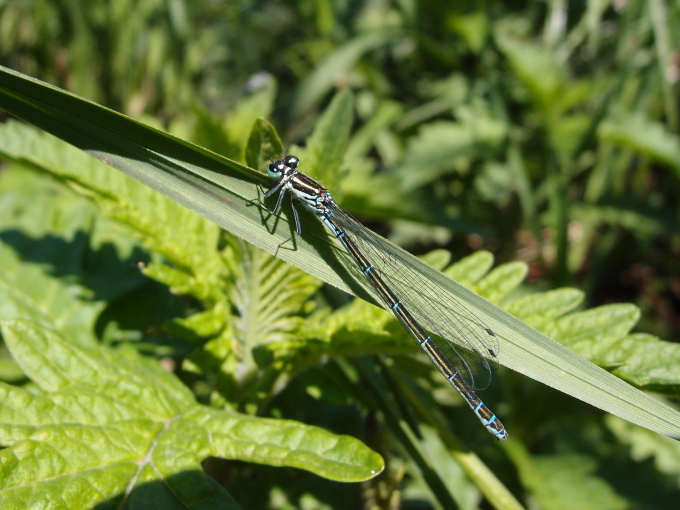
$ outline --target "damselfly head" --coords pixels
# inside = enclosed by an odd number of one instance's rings
[[[288,155],[271,163],[268,167],[268,173],[271,178],[276,179],[280,178],[284,175],[296,169],[299,164],[299,160],[296,156]]]

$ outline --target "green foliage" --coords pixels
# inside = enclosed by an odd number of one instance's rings
[[[71,143],[171,198],[166,198],[33,129],[11,122],[0,127],[0,152],[9,163],[0,175],[0,316],[6,349],[0,353],[3,507],[32,508],[48,502],[70,508],[109,504],[143,508],[185,506],[267,508],[438,506],[476,508],[484,497],[494,507],[589,508],[675,508],[678,498],[679,446],[659,432],[678,438],[677,413],[670,408],[679,394],[680,348],[657,337],[676,337],[680,158],[677,73],[679,9],[664,2],[507,3],[377,2],[108,2],[7,2],[0,4],[0,51],[3,63],[170,130],[181,140],[4,70],[0,74],[0,106]],[[401,245],[422,253],[426,263],[502,308],[503,312],[413,257],[408,262],[452,299],[463,300],[500,337],[500,363],[529,378],[503,369],[482,396],[509,428],[510,440],[494,445],[461,401],[419,356],[392,316],[360,299],[351,301],[312,276],[375,303],[370,287],[346,269],[352,263],[313,217],[302,213],[303,235],[277,254],[290,265],[270,256],[292,232],[289,210],[276,221],[254,202],[269,158],[285,149],[302,159],[303,171],[319,179],[348,210]],[[323,480],[366,481],[383,468],[387,469],[360,487]],[[607,416],[568,395],[613,413]]]
[[[4,384],[2,413],[5,480],[0,495],[3,507],[31,507],[41,501],[58,501],[62,508],[86,507],[99,501],[113,507],[125,500],[132,507],[144,507],[149,501],[162,500],[170,507],[210,500],[216,507],[230,501],[228,494],[203,473],[198,463],[209,456],[308,469],[330,479],[349,481],[369,478],[383,469],[380,457],[356,440],[288,420],[268,420],[197,405],[190,390],[157,364],[140,357],[127,342],[114,350],[96,344],[93,320],[108,305],[111,319],[130,326],[126,310],[107,302],[116,297],[134,301],[140,296],[135,287],[148,284],[138,271],[129,272],[130,262],[141,257],[141,246],[155,242],[144,213],[175,220],[180,209],[167,199],[147,200],[136,211],[138,222],[131,228],[131,215],[107,207],[96,208],[17,168],[3,177],[2,184],[11,186],[0,201],[6,213],[3,227],[5,260],[25,258],[4,274],[3,291],[3,339],[20,370],[38,386],[24,389]],[[222,297],[212,310],[192,315],[184,320],[185,332],[192,325],[193,340],[214,336],[226,327],[222,281],[213,279],[208,291],[195,268],[206,270],[207,250],[227,267],[245,262],[225,248],[221,256],[200,226],[210,224],[193,214],[195,222],[185,221],[177,227],[197,235],[205,244],[175,248],[174,259],[146,265],[143,271],[162,280],[168,268],[181,284],[172,291],[202,298],[206,306]],[[232,285],[233,302],[244,327],[267,326],[274,329],[267,335],[249,334],[259,341],[274,341],[299,321],[287,303],[300,301],[296,294],[283,295],[283,283],[269,270],[264,282],[252,284],[259,293],[271,285],[277,287],[268,296],[278,300],[268,304],[282,319],[264,322],[245,313],[246,291]],[[45,222],[24,207],[29,196],[38,201],[58,222]],[[103,207],[117,196],[122,175],[115,175],[106,192],[96,194]],[[118,225],[137,235],[140,245],[111,226],[103,212],[116,216]],[[158,306],[169,297],[157,290],[146,295]],[[35,244],[51,242],[50,261],[37,259],[45,254]],[[118,329],[107,341],[121,343],[130,337]],[[285,265],[266,255],[286,281]],[[252,282],[253,272],[242,269],[240,283]],[[128,180],[128,184],[145,194],[150,191]],[[73,263],[70,258],[89,261],[84,268]],[[96,493],[79,489],[80,485],[98,487]],[[301,273],[297,278],[317,285],[312,278]],[[174,330],[176,319],[168,318],[167,329]],[[107,240],[108,248],[98,248],[101,239]],[[28,234],[41,235],[50,235],[33,240]],[[159,243],[159,250],[168,249],[168,243]],[[23,320],[5,320],[11,316],[28,318]],[[114,256],[127,254],[127,262]],[[36,471],[35,462],[47,467]],[[147,313],[144,320],[159,319]],[[136,342],[143,351],[151,348]],[[59,328],[67,338],[50,328]]]
[[[141,357],[132,349],[82,348],[55,332],[29,321],[2,321],[3,339],[15,360],[38,387],[33,392],[3,383],[0,416],[4,448],[1,457],[3,479],[0,501],[4,507],[27,508],[49,501],[56,508],[83,507],[102,503],[111,508],[124,504],[138,508],[162,500],[167,507],[192,506],[203,504],[238,506],[217,483],[201,471],[200,461],[211,455],[311,470],[322,476],[343,481],[362,480],[382,471],[382,459],[354,438],[337,435],[292,421],[263,419],[208,408],[196,404],[190,390],[159,365]]]
[[[175,358],[190,350],[184,361],[185,375],[194,374],[202,383],[195,386],[196,395],[216,408],[265,412],[274,408],[290,412],[288,398],[277,397],[280,388],[300,377],[304,378],[325,360],[378,353],[397,355],[411,354],[413,347],[391,315],[359,300],[337,310],[312,306],[310,300],[319,286],[318,281],[229,236],[220,241],[210,223],[188,212],[120,174],[105,172],[102,164],[18,124],[7,124],[4,152],[18,162],[30,162],[32,170],[47,171],[74,185],[77,190],[97,203],[97,215],[113,220],[139,242],[139,247],[152,255],[141,271],[178,295],[191,296],[199,306],[184,306],[183,317],[165,319],[163,330],[186,341],[175,348]],[[623,322],[612,306],[569,315],[581,299],[580,293],[568,289],[511,300],[510,294],[522,282],[526,271],[522,264],[509,263],[488,272],[494,260],[484,251],[448,267],[449,254],[443,251],[430,254],[428,261],[494,301],[506,301],[506,307],[607,367],[618,362],[599,357],[594,347],[624,342],[635,347],[636,336],[626,336],[637,318],[635,310],[627,312],[628,322]],[[387,425],[411,453],[412,461],[422,469],[432,461],[418,451],[419,427],[395,430],[393,425],[403,423],[402,410],[385,408],[385,397],[396,390],[384,386],[362,361],[352,370],[343,367],[335,376],[316,379],[309,390],[323,401],[343,403],[353,400],[388,413]],[[409,374],[427,375],[430,371],[422,360],[397,369],[400,391],[392,397],[421,403],[432,399]],[[429,406],[415,408],[420,420],[433,426],[455,452],[457,440],[449,438],[447,420],[442,416],[433,421],[431,410],[442,404],[432,401]],[[678,349],[653,339],[670,356],[665,380],[655,379],[654,386],[672,394],[678,385],[671,368]],[[440,502],[450,501],[452,491],[441,485],[441,467],[427,469],[426,483]],[[476,483],[492,501],[507,489],[487,470],[477,477]],[[650,356],[633,370],[626,368],[630,378],[652,371],[663,375],[658,357]],[[249,457],[228,451],[212,454],[279,465],[276,453],[271,458]],[[436,379],[426,383],[432,394],[444,393],[443,402],[449,402],[451,390],[443,392],[444,381]],[[24,302],[24,311],[13,314],[33,318],[33,308],[43,307],[43,303]],[[329,474],[334,468],[322,464],[315,472],[331,478],[351,475]],[[475,463],[457,458],[469,476],[475,476]],[[5,177],[18,180],[11,188],[22,189],[19,167]],[[118,343],[126,339],[126,333],[119,330],[107,339]],[[31,216],[15,216],[15,223],[35,225]],[[652,409],[653,401],[638,405],[645,414]],[[87,318],[93,314],[81,305],[75,308]],[[116,321],[120,313],[112,310],[107,319]],[[14,290],[21,292],[23,282],[14,281]],[[8,194],[8,203],[16,205],[17,199]],[[522,435],[521,426],[515,425],[514,434]],[[367,473],[377,472],[373,461]],[[84,229],[83,222],[69,228]],[[372,381],[368,388],[358,380]],[[72,197],[64,207],[74,207]],[[52,334],[33,325],[41,334]],[[89,333],[90,348],[96,345]],[[493,325],[503,339],[503,330]],[[115,275],[116,266],[106,268]],[[511,354],[510,343],[503,348]],[[37,383],[35,376],[23,369]],[[165,228],[171,235],[162,236]]]

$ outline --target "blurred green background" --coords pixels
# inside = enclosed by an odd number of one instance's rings
[[[371,228],[416,254],[443,247],[459,258],[482,248],[494,253],[497,263],[520,260],[531,266],[524,292],[570,286],[585,291],[584,309],[607,303],[632,302],[643,311],[638,329],[675,342],[680,341],[680,112],[678,96],[680,73],[680,3],[657,0],[601,1],[455,2],[402,0],[204,1],[166,0],[0,1],[0,63],[157,126],[228,157],[244,161],[244,144],[258,115],[273,121],[285,144],[302,145],[338,88],[351,88],[356,98],[354,128],[342,175],[318,176],[341,204]],[[554,438],[557,456],[544,459],[544,469],[597,471],[605,496],[587,502],[601,508],[662,508],[678,495],[679,458],[667,470],[642,463],[620,444],[597,461],[585,460],[578,448]],[[531,507],[587,508],[533,497],[538,485],[526,474],[510,483],[514,493]],[[430,508],[429,504],[405,493],[403,508]],[[639,478],[658,474],[651,496]],[[607,456],[609,468],[592,466]],[[582,444],[601,444],[590,436]]]

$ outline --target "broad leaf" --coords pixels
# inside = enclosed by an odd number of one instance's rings
[[[96,208],[71,192],[44,179],[36,179],[35,174],[18,169],[6,168],[0,181],[0,293],[0,319],[13,318],[31,319],[58,329],[83,345],[94,344],[94,323],[108,301],[113,300],[139,286],[145,279],[129,260],[145,261],[149,258],[111,222],[97,214]],[[24,133],[31,136],[30,130]]]
[[[337,435],[293,421],[259,418],[205,407],[197,404],[188,388],[154,361],[140,357],[133,349],[80,348],[52,330],[46,329],[31,321],[14,320],[1,322],[3,337],[15,360],[39,388],[32,391],[0,383],[0,443],[5,447],[0,453],[0,505],[4,508],[31,508],[48,505],[52,508],[95,507],[98,503],[113,508],[127,502],[131,508],[142,508],[162,500],[164,507],[198,508],[209,503],[238,507],[219,485],[202,471],[200,463],[209,456],[280,466],[298,467],[334,480],[359,481],[373,477],[383,469],[382,459],[356,439]]]

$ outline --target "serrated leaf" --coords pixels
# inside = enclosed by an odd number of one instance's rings
[[[227,327],[226,321],[228,316],[226,303],[221,303],[203,312],[196,313],[186,318],[176,318],[165,324],[164,328],[168,333],[197,341],[218,335]]]
[[[566,288],[547,292],[534,294],[520,298],[505,304],[504,309],[508,312],[520,318],[538,330],[544,330],[549,323],[575,309],[583,301],[583,292],[576,289]]]
[[[449,251],[442,249],[435,249],[421,256],[419,258],[432,267],[436,269],[444,272],[447,267],[450,271],[455,265],[449,266],[451,262],[451,254]],[[456,280],[460,282],[457,278]]]
[[[492,268],[494,260],[493,255],[489,252],[480,250],[455,262],[442,272],[449,277],[467,287],[471,287],[478,283]]]
[[[612,372],[618,376],[640,387],[655,391],[678,395],[680,391],[680,373],[677,369],[680,365],[680,344],[662,341],[651,335],[639,333],[625,336],[618,341],[605,346],[599,344],[594,347],[599,350],[595,357],[605,366],[617,367]]]
[[[547,328],[547,332],[554,338],[587,357],[595,357],[593,352],[588,351],[599,342],[601,342],[624,336],[632,329],[639,319],[640,312],[638,308],[631,304],[615,304],[602,306],[589,310],[565,316],[556,321],[552,326]]]
[[[5,447],[0,453],[0,505],[4,508],[31,508],[49,503],[54,508],[92,507],[99,503],[120,504],[149,482],[162,481],[155,489],[145,488],[159,497],[168,497],[169,486],[172,504],[191,508],[209,502],[235,507],[227,493],[201,471],[200,462],[209,456],[219,456],[237,460],[306,469],[333,480],[358,481],[373,477],[382,470],[382,459],[354,438],[337,435],[293,421],[258,418],[204,407],[195,403],[193,395],[181,382],[153,361],[142,358],[131,349],[109,350],[102,347],[85,349],[30,321],[3,321],[0,325],[6,342],[15,360],[40,388],[39,393],[0,383],[0,443]]]
[[[513,263],[507,263],[494,269],[474,287],[477,292],[492,302],[498,303],[521,284],[524,280],[528,271],[527,265],[518,261]]]
[[[293,331],[298,330],[301,320],[299,315],[305,303],[320,287],[321,282],[305,273],[296,269],[292,269],[270,255],[239,240],[230,243],[230,249],[225,255],[232,267],[232,286],[230,291],[231,301],[238,313],[235,322],[237,341],[249,351],[260,344],[272,343],[288,339]]]
[[[228,295],[228,306],[223,306],[221,312],[227,319],[225,330],[192,353],[190,359],[185,362],[185,369],[198,373],[217,372],[219,382],[213,395],[214,403],[218,402],[239,408],[245,405],[257,405],[273,394],[273,386],[285,371],[286,366],[272,361],[270,356],[263,357],[261,346],[272,345],[274,350],[281,349],[294,335],[304,322],[301,316],[309,298],[320,288],[321,282],[315,278],[238,239],[228,238],[228,244],[223,253],[223,258],[230,275],[224,282],[225,291]]]
[[[19,123],[11,122],[2,126],[3,138],[0,144],[0,152],[18,161],[29,161],[33,168],[49,172],[74,184],[80,192],[93,199],[107,216],[128,227],[128,232],[139,239],[148,250],[160,254],[173,263],[173,267],[151,263],[144,268],[143,272],[176,289],[178,293],[190,294],[209,303],[222,300],[221,293],[213,283],[221,265],[216,249],[219,228],[183,207],[120,173],[110,173],[107,166],[78,150]]]

